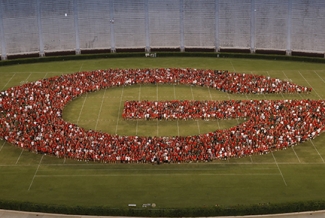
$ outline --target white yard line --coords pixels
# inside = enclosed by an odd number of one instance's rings
[[[28,80],[32,74],[31,72],[26,79],[25,81],[28,82]]]
[[[180,136],[179,124],[179,120],[177,118],[177,126],[178,136]]]
[[[316,71],[312,71],[323,81],[324,84],[325,82],[325,81]]]
[[[281,170],[280,169],[275,157],[273,153],[274,152],[271,152],[274,159],[276,165],[279,171],[285,185],[286,187],[287,185],[287,184],[285,180]]]
[[[156,101],[158,101],[159,97],[159,93],[158,84],[156,84]]]
[[[0,148],[0,152],[4,146],[6,141],[3,139],[4,140],[1,147]]]
[[[43,154],[42,156],[39,163],[34,175],[30,184],[30,185],[28,189],[29,192],[36,176],[40,166],[44,156]]]
[[[197,125],[198,129],[198,133],[201,134],[199,120],[196,120]],[[192,98],[192,100],[195,100],[193,91],[192,86],[190,86]]]
[[[298,71],[301,76],[308,84],[314,91],[318,96],[320,100],[321,98],[321,97],[314,89],[306,78],[302,75],[300,71]],[[312,144],[314,148],[324,163],[324,160],[320,153],[314,144],[312,140],[314,139],[311,139],[310,141]],[[302,98],[301,94],[299,92],[300,97]],[[288,78],[286,74],[284,73],[287,78]]]
[[[211,102],[213,100],[212,95],[210,89],[210,87],[208,87],[209,94]]]
[[[301,162],[293,146],[291,146],[292,149],[299,162],[300,164]]]
[[[317,93],[313,87],[306,78],[302,75],[300,71],[298,71],[301,76],[308,84],[317,95],[319,98],[320,100],[321,98],[321,96]]]
[[[175,84],[174,86],[173,84],[174,97],[175,101],[177,99],[176,96]]]
[[[138,101],[140,101],[141,97],[141,85],[140,83],[138,94]],[[138,133],[138,118],[136,121],[136,136]]]
[[[80,68],[79,67],[79,71],[80,73],[82,68],[84,64],[83,62]]]
[[[281,72],[284,74],[288,81],[291,81],[284,71]],[[299,92],[298,95],[301,96],[299,97],[303,99],[303,97]]]
[[[45,79],[47,77],[48,73],[48,72],[44,75],[43,79]]]
[[[99,120],[101,113],[104,101],[104,97],[106,92],[106,89],[105,89],[103,94],[101,103],[97,118],[95,128],[94,130],[96,131],[98,126]]]
[[[234,72],[236,72],[236,69],[235,69],[233,64],[232,61],[229,60],[230,63],[232,67]]]
[[[293,146],[291,146],[292,149],[300,164],[300,162],[301,162]],[[281,95],[284,100],[285,100],[285,98],[282,92],[280,92]],[[266,71],[269,77],[271,77],[271,76],[268,71]]]
[[[82,112],[85,105],[86,99],[87,101],[88,93],[86,93],[86,97],[85,95],[84,100],[82,106],[80,110],[76,124],[78,124],[79,123]]]
[[[122,103],[123,96],[124,92],[124,86],[123,86],[120,98],[120,103],[118,112],[117,117],[117,121],[116,125],[115,134],[117,134],[119,120],[120,115],[119,117],[121,111]]]
[[[200,127],[199,120],[196,120],[199,134],[201,134]]]
[[[178,118],[176,124],[177,122],[177,126],[178,136],[180,136],[179,122]],[[174,99],[176,100],[177,99],[176,94],[175,85],[173,85],[174,95]]]
[[[21,157],[24,150],[22,148],[22,150],[15,164],[17,164],[19,162],[20,158]]]
[[[15,72],[12,76],[3,87],[2,89],[6,89],[5,88],[13,78],[16,74]]]
[[[310,140],[310,141],[316,151],[322,160],[323,163],[325,163],[324,159],[323,158],[318,150],[313,142],[313,139]]]

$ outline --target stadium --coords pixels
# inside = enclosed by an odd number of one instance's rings
[[[320,0],[199,0],[118,0],[62,0],[58,1],[40,0],[0,0],[1,141],[0,148],[0,209],[66,214],[120,216],[223,216],[269,214],[325,210],[323,185],[325,177],[323,171],[325,160],[323,102],[325,90],[325,58],[325,3]],[[271,117],[264,123],[265,115]],[[280,132],[277,126],[283,126]]]

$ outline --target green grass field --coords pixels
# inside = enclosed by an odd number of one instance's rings
[[[104,164],[63,159],[32,153],[15,147],[2,140],[0,144],[0,199],[64,205],[85,205],[90,206],[101,205],[116,208],[126,208],[129,203],[133,203],[140,207],[145,203],[156,203],[157,208],[171,208],[198,207],[218,205],[227,205],[287,202],[325,199],[325,135],[323,134],[314,140],[306,142],[297,146],[265,155],[255,155],[251,157],[206,163],[192,163],[153,165],[149,164]],[[127,58],[125,59],[103,59],[84,61],[68,61],[0,67],[0,89],[4,90],[10,87],[52,76],[82,71],[111,68],[136,68],[185,67],[207,69],[224,69],[237,72],[264,75],[291,81],[298,84],[313,87],[312,94],[249,95],[235,95],[200,87],[165,85],[142,85],[113,88],[83,95],[67,105],[63,113],[64,119],[89,129],[122,135],[156,135],[160,136],[177,135],[192,135],[230,127],[238,124],[244,120],[198,121],[125,121],[121,118],[124,100],[170,100],[174,99],[205,100],[254,99],[325,99],[325,64],[242,59],[190,58]]]

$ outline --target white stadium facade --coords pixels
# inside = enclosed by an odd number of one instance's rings
[[[325,46],[325,0],[319,0],[54,0],[0,0],[0,49],[1,61],[16,56],[45,56],[64,52],[72,54],[80,54],[94,52],[117,52],[124,49],[147,52],[162,49],[178,51],[203,50],[215,52],[220,51],[235,50],[253,53],[274,52],[290,55],[302,53],[312,53],[324,58]]]

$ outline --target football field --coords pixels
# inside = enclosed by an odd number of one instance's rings
[[[47,155],[37,154],[18,148],[0,139],[0,200],[26,201],[54,205],[108,206],[114,208],[125,208],[130,204],[135,204],[140,208],[142,204],[155,203],[158,208],[172,208],[201,207],[219,205],[231,206],[241,204],[280,203],[310,200],[323,200],[325,196],[325,133],[316,138],[281,151],[275,151],[265,155],[253,155],[248,157],[214,161],[207,163],[188,163],[155,165],[149,164],[134,164],[85,162],[68,159],[61,159]],[[157,136],[194,135],[206,133],[219,129],[225,129],[246,121],[242,119],[226,120],[151,121],[139,120],[123,120],[121,115],[124,102],[128,100],[147,100],[152,101],[175,100],[234,100],[267,99],[271,100],[290,99],[325,99],[325,64],[261,60],[217,58],[146,58],[128,58],[54,62],[7,66],[0,67],[0,87],[2,91],[14,86],[41,79],[69,73],[111,68],[182,68],[217,69],[248,74],[263,75],[288,81],[301,85],[310,87],[314,90],[309,94],[231,94],[207,88],[185,85],[141,85],[116,87],[85,94],[69,103],[63,111],[63,118],[84,128],[121,135]]]

